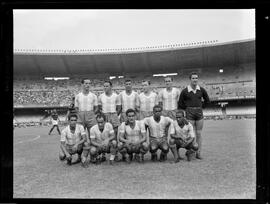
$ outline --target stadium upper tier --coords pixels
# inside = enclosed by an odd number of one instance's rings
[[[255,63],[250,64],[243,64],[236,66],[223,67],[223,73],[219,73],[219,70],[211,69],[213,68],[199,70],[199,84],[206,89],[211,99],[233,98],[244,97],[256,97]],[[81,77],[68,80],[60,80],[56,81],[52,80],[14,80],[14,105],[33,105],[56,106],[65,106],[70,104],[72,95],[73,96],[81,90]],[[151,81],[151,85],[154,91],[158,92],[161,88],[165,87],[164,78],[162,77],[154,77],[150,75],[138,75],[131,78],[133,83],[133,88],[138,92],[142,91],[141,81],[146,79]],[[172,77],[173,79],[174,86],[181,90],[187,86],[190,83],[189,78],[189,71]],[[91,80],[91,88],[98,96],[103,90],[103,83],[105,78],[97,78]],[[113,84],[113,89],[118,93],[124,89],[124,84],[125,78],[116,78],[111,80]]]
[[[23,51],[15,50],[14,55],[14,78],[18,78],[22,77],[29,78],[47,77],[52,76],[57,77],[74,77],[84,75],[99,74],[103,76],[117,75],[122,75],[128,73],[153,73],[176,72],[197,68],[204,69],[210,67],[215,67],[234,66],[240,64],[255,63],[255,40],[240,41],[242,42],[217,43],[210,45],[194,45],[190,47],[166,47],[162,49],[125,51],[125,50],[117,52],[87,53],[78,51],[62,53],[56,52],[46,53],[48,52]]]

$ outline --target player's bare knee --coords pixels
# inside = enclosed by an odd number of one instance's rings
[[[95,147],[90,147],[90,155],[96,155],[97,153],[97,148]]]
[[[117,141],[116,140],[112,140],[111,145],[112,143],[112,146],[116,148],[117,146]]]
[[[174,145],[175,143],[175,139],[171,138],[169,140],[169,145]]]

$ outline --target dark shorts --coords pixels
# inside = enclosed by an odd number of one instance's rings
[[[186,111],[186,118],[189,120],[199,120],[203,119],[203,113],[202,108],[198,107],[187,107],[185,111]]]
[[[82,153],[83,147],[83,145],[82,144],[77,146],[79,147],[78,148],[74,150],[73,151],[73,146],[75,145],[70,145],[66,144],[65,146],[68,153],[72,155],[72,154],[81,153]]]
[[[126,149],[128,154],[135,153],[140,153],[140,151],[143,147],[143,144],[134,145],[130,144],[132,145],[128,145],[125,143],[119,142],[118,145],[118,149],[121,153],[123,149]]]
[[[117,113],[105,113],[106,118],[106,122],[108,122],[112,124],[113,128],[118,128],[116,127],[120,126],[120,121],[118,117]]]
[[[96,124],[97,124],[95,116],[95,113],[92,111],[79,111],[78,114],[78,123],[80,123],[85,127],[90,128]]]
[[[179,148],[191,149],[194,145],[196,142],[195,143],[195,138],[194,138],[188,143],[184,143],[182,139],[174,139],[175,141],[176,147]]]
[[[153,146],[158,146],[156,147],[161,148],[165,146],[166,145],[168,145],[167,138],[167,137],[158,138],[150,137],[149,136],[150,149],[152,145]]]
[[[112,142],[114,141],[112,141],[110,142],[109,143],[105,148],[102,148],[90,145],[90,149],[93,148],[95,148],[97,152],[98,155],[104,153],[111,153],[111,148],[117,149],[115,148],[117,148],[116,145],[116,140],[115,143],[115,147]]]

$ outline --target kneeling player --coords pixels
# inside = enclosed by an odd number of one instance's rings
[[[190,161],[191,159],[191,155],[197,151],[198,149],[198,145],[195,141],[195,137],[192,124],[185,119],[184,115],[184,111],[180,110],[176,112],[176,121],[173,122],[173,126],[170,133],[171,135],[171,139],[170,137],[169,143],[171,150],[174,156],[175,162],[176,163],[180,161],[179,150],[179,148],[184,148],[188,151],[186,151],[187,160]]]
[[[162,107],[156,104],[153,108],[153,116],[145,118],[144,121],[145,125],[148,125],[149,129],[149,136],[150,146],[151,160],[156,162],[157,158],[157,150],[159,149],[161,150],[160,157],[159,161],[163,161],[167,160],[167,154],[169,151],[168,138],[166,134],[165,133],[166,128],[170,126],[173,122],[172,118],[161,116],[162,111]]]
[[[76,114],[72,114],[74,115],[69,115],[69,125],[62,130],[61,135],[61,141],[59,157],[61,161],[65,160],[66,159],[67,160],[67,164],[70,165],[72,164],[72,155],[77,154],[78,154],[77,160],[73,163],[77,163],[81,161],[81,155],[83,151],[83,145],[85,141],[86,135],[86,133],[82,125],[76,123],[78,118]]]
[[[123,122],[120,127],[119,130],[119,139],[118,148],[120,153],[124,156],[129,164],[133,157],[133,153],[135,153],[135,160],[139,162],[143,162],[145,153],[148,151],[148,145],[146,141],[146,132],[144,123],[140,121],[136,120],[135,121],[136,114],[135,110],[131,109],[126,110],[127,122]]]
[[[98,114],[96,117],[97,124],[93,126],[90,130],[90,155],[96,160],[98,155],[105,153],[111,153],[109,163],[113,164],[114,161],[117,148],[117,144],[116,139],[113,127],[110,123],[106,122],[105,123],[106,117],[104,114]]]

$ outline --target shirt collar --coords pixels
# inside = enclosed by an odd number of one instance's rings
[[[196,85],[196,87],[195,91],[192,89],[190,85],[187,86],[188,92],[192,92],[190,91],[196,92],[196,90],[200,90],[200,89],[199,85]]]

